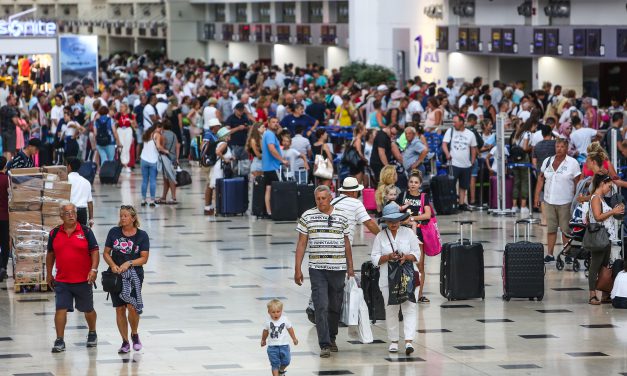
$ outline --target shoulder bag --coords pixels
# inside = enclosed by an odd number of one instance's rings
[[[333,175],[333,162],[325,158],[320,154],[317,154],[315,160],[315,165],[314,176],[318,177],[322,179],[332,179]]]
[[[591,223],[590,216],[592,212],[592,207],[590,203],[590,207],[588,213],[588,223],[586,226],[586,231],[584,235],[582,244],[583,248],[591,252],[600,251],[604,250],[610,243],[609,236],[607,231],[602,223]]]
[[[441,242],[440,235],[437,222],[437,218],[433,214],[434,212],[432,207],[431,209],[432,214],[429,220],[423,222],[427,224],[420,224],[420,229],[422,233],[423,241],[423,250],[427,256],[437,256],[441,251]],[[425,200],[425,195],[423,192],[421,195],[421,207],[420,214],[424,214]]]
[[[113,294],[119,294],[122,289],[122,276],[109,270],[102,272],[101,277],[101,282],[103,290],[108,293]]]

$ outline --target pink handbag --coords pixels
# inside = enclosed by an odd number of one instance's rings
[[[434,256],[438,255],[441,251],[441,242],[440,235],[437,223],[437,219],[434,214],[433,208],[430,205],[431,209],[432,215],[427,224],[422,224],[420,227],[422,233],[423,239],[423,250],[427,256]],[[425,196],[424,192],[421,196],[421,212],[424,213],[425,201]]]
[[[376,211],[377,207],[375,197],[375,189],[371,188],[365,188],[362,192],[363,199],[363,203],[366,210],[371,211]]]

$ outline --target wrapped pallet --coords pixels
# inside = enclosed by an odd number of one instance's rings
[[[9,223],[13,254],[13,267],[16,292],[37,291],[46,291],[45,273],[45,259],[47,248],[48,234],[54,227],[62,223],[59,214],[59,202],[70,199],[71,185],[62,179],[67,179],[67,170],[63,167],[56,166],[37,169],[17,169],[10,172],[9,211]]]

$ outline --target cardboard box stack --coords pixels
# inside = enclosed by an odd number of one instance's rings
[[[65,166],[50,166],[41,168],[15,169],[10,172],[9,222],[13,248],[13,266],[15,282],[15,291],[22,291],[45,290],[45,257],[47,249],[48,233],[56,226],[62,223],[59,214],[59,203],[64,200],[70,200],[71,186],[67,181],[67,171]]]

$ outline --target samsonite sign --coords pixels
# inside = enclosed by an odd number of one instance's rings
[[[53,22],[49,22],[38,20],[21,21],[16,19],[18,18],[36,11],[36,6],[30,9],[13,15],[6,20],[0,20],[0,37],[4,36],[13,37],[38,36],[55,36],[57,32],[57,25]]]

